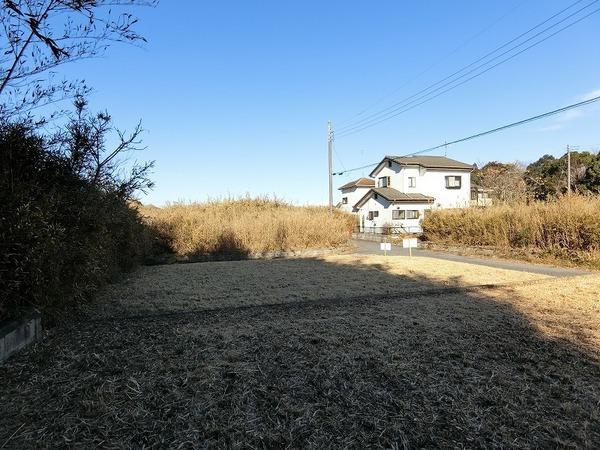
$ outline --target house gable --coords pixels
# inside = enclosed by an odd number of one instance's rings
[[[353,207],[356,202],[362,198],[368,190],[375,186],[375,183],[373,179],[363,177],[347,183],[338,188],[341,192],[341,203],[338,208],[348,211],[346,212],[357,212]]]
[[[391,157],[386,156],[372,171],[369,176],[376,179],[383,169],[388,168],[392,173],[397,173],[401,170],[401,166],[390,158]],[[376,186],[376,180],[375,183]]]

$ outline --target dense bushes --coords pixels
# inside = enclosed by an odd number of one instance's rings
[[[474,208],[458,210],[446,210],[432,211],[423,222],[424,237],[430,241],[447,244],[457,244],[475,246],[488,246],[506,249],[528,249],[538,254],[570,259],[574,262],[581,262],[600,267],[600,197],[592,196],[573,195],[560,197],[548,201],[496,206],[488,208]]]
[[[129,270],[139,261],[146,246],[146,230],[136,210],[129,207],[126,193],[116,184],[95,181],[81,173],[81,166],[71,151],[61,151],[26,125],[5,124],[0,127],[0,320],[17,313],[26,306],[45,307],[80,300],[90,295],[104,282],[123,270]]]
[[[243,254],[296,250],[319,247],[336,247],[349,241],[353,217],[337,211],[333,215],[324,207],[296,207],[277,200],[265,199],[228,200],[201,204],[176,204],[163,208],[132,206],[132,193],[151,185],[145,174],[151,165],[133,166],[125,179],[118,175],[124,173],[114,159],[115,152],[104,148],[104,135],[109,129],[107,115],[87,116],[83,104],[77,105],[77,115],[57,134],[42,135],[24,124],[0,124],[0,320],[17,315],[23,309],[31,306],[47,310],[89,297],[104,283],[120,273],[131,269],[147,255],[161,250],[187,256],[230,253]],[[123,138],[116,148],[125,150],[138,141],[134,137]]]
[[[142,212],[149,224],[160,233],[174,252],[182,256],[190,256],[220,253],[231,253],[244,254],[299,250],[311,248],[328,248],[340,246],[348,242],[354,221],[354,217],[336,210],[333,215],[324,207],[297,207],[275,199],[261,198],[247,199],[213,201],[205,203],[175,204],[162,208],[144,207]]]

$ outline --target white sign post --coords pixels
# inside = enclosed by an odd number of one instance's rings
[[[384,251],[384,255],[387,256],[387,252],[390,251],[391,251],[391,243],[386,242],[382,242],[381,244],[380,242],[380,247],[381,251]]]
[[[412,248],[417,248],[418,244],[418,242],[416,238],[406,238],[404,239],[403,240],[403,248],[408,248],[409,250],[409,256],[413,257],[412,256]]]

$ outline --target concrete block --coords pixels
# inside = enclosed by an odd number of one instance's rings
[[[42,334],[41,317],[38,313],[31,313],[22,319],[3,323],[0,323],[0,362],[5,361],[9,356],[25,347],[40,338]]]

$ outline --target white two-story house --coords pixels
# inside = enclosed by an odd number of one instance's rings
[[[363,231],[382,232],[385,227],[393,227],[397,230],[405,230],[411,232],[420,232],[422,219],[428,210],[442,208],[462,208],[469,207],[471,194],[470,177],[473,166],[441,156],[422,156],[406,157],[386,156],[369,175],[375,186],[363,189],[364,195],[353,205],[351,210],[358,214],[360,226]],[[350,183],[341,188],[343,196]],[[363,187],[367,183],[362,181]]]
[[[371,189],[375,187],[375,181],[371,178],[363,177],[347,183],[340,187],[339,189],[342,195],[341,202],[337,205],[341,209],[348,212],[358,212],[355,206],[359,200],[363,198]]]

